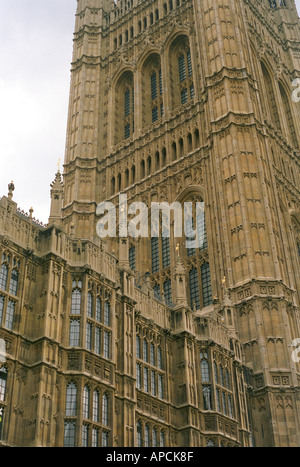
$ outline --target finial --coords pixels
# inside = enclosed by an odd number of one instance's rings
[[[29,210],[30,216],[31,219],[32,217],[32,215],[34,211],[32,206]]]
[[[15,186],[12,180],[11,182],[8,186],[8,191],[9,189],[8,196],[8,197],[10,201],[13,197],[13,193],[15,189]]]
[[[57,173],[60,174],[60,166],[61,160],[59,157],[57,165],[58,169]]]

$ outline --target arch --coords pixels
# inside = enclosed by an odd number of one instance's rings
[[[265,61],[261,61],[261,66],[262,74],[264,82],[265,96],[265,108],[268,109],[268,113],[270,117],[272,122],[277,129],[281,130],[280,119],[274,89],[271,71]]]
[[[177,33],[173,38],[169,48],[170,78],[170,86],[171,102],[172,110],[184,104],[194,97],[194,93],[193,74],[191,56],[189,37],[186,33],[182,34]]]
[[[287,136],[288,138],[295,147],[298,148],[298,144],[297,135],[295,128],[293,114],[290,99],[289,101],[288,95],[292,93],[287,92],[285,83],[284,82],[280,80],[278,83],[281,97],[282,105],[283,110],[285,115],[287,132],[288,132]]]
[[[115,132],[115,139],[114,137],[115,144],[132,136],[134,132],[134,76],[132,71],[128,69],[124,69],[115,76],[113,82],[115,83],[114,88],[115,126],[114,124]]]
[[[162,80],[161,59],[159,53],[153,50],[151,51],[147,50],[144,54],[141,64],[141,79],[142,101],[142,123],[143,127],[150,125],[160,119],[163,115],[163,93]]]

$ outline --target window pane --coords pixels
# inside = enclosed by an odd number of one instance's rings
[[[76,406],[77,392],[77,388],[75,384],[74,383],[70,383],[67,387],[66,398],[66,416],[76,416]]]
[[[90,397],[90,391],[88,387],[86,386],[84,387],[83,398],[83,417],[87,419],[88,418],[89,418]]]
[[[152,264],[152,272],[154,273],[158,271],[159,269],[159,242],[157,237],[152,237],[151,240],[151,246]]]
[[[135,271],[136,263],[136,254],[135,247],[133,246],[129,248],[129,262],[130,268],[134,271]]]
[[[163,377],[162,375],[158,375],[158,397],[161,399],[163,399],[163,394],[164,390],[163,385]]]
[[[97,327],[96,326],[95,333],[95,353],[98,353],[96,354],[101,355],[101,329]]]
[[[99,429],[95,428],[92,431],[92,446],[93,448],[98,447],[99,447]]]
[[[142,447],[142,426],[140,422],[138,422],[137,425],[137,447]]]
[[[124,105],[125,109],[125,117],[129,115],[130,115],[130,91],[128,88],[125,92],[125,107]]]
[[[86,326],[86,348],[87,350],[91,350],[92,348],[92,325],[91,323],[87,323]]]
[[[151,365],[155,366],[155,347],[153,343],[151,343],[150,346],[150,361]]]
[[[181,104],[185,104],[188,100],[188,92],[186,88],[184,88],[181,92]]]
[[[64,447],[75,447],[75,423],[73,422],[67,422],[69,423],[65,423],[64,438]]]
[[[154,371],[151,371],[151,394],[154,396],[156,396],[156,375]]]
[[[8,274],[8,266],[6,264],[2,264],[0,272],[0,287],[2,290],[6,290]]]
[[[201,363],[201,374],[202,382],[205,383],[210,381],[209,366],[207,360],[202,360]]]
[[[146,425],[145,428],[145,447],[149,447],[150,445],[150,430],[148,425]]]
[[[160,434],[160,447],[165,447],[165,435],[164,431],[161,431]]]
[[[178,59],[179,77],[180,82],[184,81],[186,78],[186,73],[185,58],[183,54],[181,54]]]
[[[164,291],[165,303],[168,305],[172,305],[172,294],[171,283],[171,279],[167,279],[164,283]]]
[[[145,392],[149,392],[149,370],[148,368],[144,368],[144,390]]]
[[[151,99],[153,100],[157,98],[157,79],[156,72],[153,72],[151,76]]]
[[[105,301],[104,308],[104,325],[108,327],[110,326],[110,303],[107,301]]]
[[[81,312],[81,292],[79,289],[75,289],[72,293],[71,308],[71,314],[76,315],[80,314]]]
[[[146,362],[148,362],[148,343],[146,339],[144,339],[143,342],[143,360]]]
[[[95,422],[99,422],[99,393],[96,389],[93,394],[93,421]]]
[[[18,282],[19,274],[17,270],[15,268],[12,272],[10,284],[10,288],[9,290],[10,294],[15,295],[17,295]]]
[[[103,396],[102,411],[102,423],[104,426],[108,426],[108,397],[105,393]]]
[[[154,122],[158,120],[158,107],[154,107],[153,109],[152,107],[152,122]]]
[[[0,370],[0,400],[2,403],[5,399],[6,387],[7,378],[7,374],[6,371],[4,367],[3,366]]]
[[[15,310],[15,303],[11,301],[8,302],[6,317],[6,325],[5,323],[6,328],[10,329],[10,331],[13,327],[14,316]]]
[[[88,447],[88,434],[89,430],[88,426],[84,425],[83,424],[82,431],[82,447]]]
[[[203,392],[203,398],[204,406],[204,410],[211,410],[211,390],[210,386],[203,386],[202,390]]]
[[[195,305],[196,309],[200,309],[200,296],[199,291],[198,274],[197,267],[196,269],[195,267],[190,270],[189,275],[190,298],[191,302],[191,308],[193,309]]]
[[[93,296],[89,291],[87,299],[87,316],[91,318],[92,318],[93,308]]]
[[[157,350],[157,365],[159,369],[163,369],[162,355],[162,351],[161,347],[158,347]]]
[[[0,296],[0,324],[1,326],[3,315],[5,301],[5,298],[2,296]]]
[[[137,389],[141,390],[141,366],[142,365],[138,364],[136,366],[136,385]]]
[[[97,296],[96,303],[96,314],[95,319],[99,322],[101,322],[101,318],[102,304],[101,299],[98,297]]]
[[[152,432],[152,445],[153,447],[157,447],[157,431],[155,427]]]
[[[187,55],[188,72],[188,75],[191,76],[192,76],[192,66],[191,55],[190,50],[188,50]]]
[[[124,130],[124,135],[125,139],[129,138],[130,136],[130,124],[126,124]]]
[[[109,433],[105,432],[103,432],[102,435],[102,447],[108,447],[108,445]]]
[[[79,346],[80,328],[80,321],[76,320],[71,320],[70,323],[70,327],[69,346],[72,347],[77,347]]]
[[[170,264],[170,248],[169,237],[162,237],[162,256],[163,268],[165,268],[169,266]]]
[[[212,292],[211,288],[210,271],[210,267],[208,263],[205,263],[201,268],[202,287],[203,299],[203,306],[205,307],[211,304],[212,304]]]
[[[104,358],[105,358],[109,359],[110,355],[110,334],[108,332],[104,332],[103,352]]]

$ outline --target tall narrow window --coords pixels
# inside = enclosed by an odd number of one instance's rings
[[[93,296],[91,292],[89,292],[87,298],[87,316],[91,318],[92,318],[93,310]]]
[[[92,447],[95,448],[99,447],[99,429],[97,428],[93,428],[92,433]]]
[[[109,359],[110,357],[110,333],[105,331],[104,333],[103,344],[103,354],[104,358]]]
[[[171,279],[167,279],[164,283],[164,291],[165,303],[170,306],[172,305],[172,292],[171,283]]]
[[[79,346],[80,336],[80,321],[78,320],[72,319],[70,322],[70,326],[69,345],[71,347],[77,347]]]
[[[146,362],[148,362],[148,343],[146,339],[144,339],[143,342],[143,360]]]
[[[160,375],[159,373],[158,378],[158,397],[161,399],[165,398],[164,397],[164,390],[163,379],[163,375]]]
[[[151,394],[154,396],[156,396],[156,373],[153,371],[151,371]]]
[[[79,315],[81,312],[81,291],[79,288],[75,288],[72,293],[71,308],[71,314],[74,315]]]
[[[142,447],[142,426],[141,422],[138,421],[137,424],[137,447]]]
[[[102,433],[102,447],[108,447],[109,437],[109,433],[104,431]]]
[[[5,298],[2,296],[0,296],[0,325],[1,327],[3,316],[5,302]]]
[[[189,276],[190,296],[191,306],[192,308],[196,307],[196,309],[200,309],[200,299],[199,288],[198,273],[197,268],[193,267],[189,272]]]
[[[107,301],[105,301],[104,308],[104,325],[108,327],[110,326],[110,303]]]
[[[0,273],[0,287],[2,290],[6,290],[7,285],[8,273],[8,265],[5,263],[4,262],[1,266]]]
[[[150,348],[150,361],[151,365],[155,366],[155,346],[151,341]]]
[[[14,317],[15,311],[15,303],[10,300],[9,299],[8,303],[6,315],[6,320],[5,327],[8,329],[12,330],[13,326]]]
[[[0,370],[0,402],[4,402],[6,393],[7,375],[7,371],[5,367],[1,367]]]
[[[156,237],[152,237],[151,240],[151,247],[152,265],[152,272],[154,273],[158,271],[159,269],[159,239]]]
[[[161,430],[160,433],[160,447],[165,447],[165,435],[164,431]]]
[[[129,265],[132,270],[135,271],[136,265],[136,253],[135,246],[131,246],[129,249]]]
[[[75,384],[74,383],[70,383],[67,387],[66,394],[66,406],[65,415],[68,416],[76,416],[76,412],[77,410],[76,406],[77,400],[77,388]]]
[[[203,304],[203,308],[212,304],[212,293],[211,286],[210,271],[210,267],[208,263],[205,263],[205,264],[201,266],[201,274],[202,284]]]
[[[92,418],[94,422],[98,423],[99,421],[99,392],[98,390],[94,390],[93,395],[93,418]]]
[[[102,425],[107,426],[108,426],[108,398],[107,394],[105,394],[103,395],[102,408]]]
[[[136,385],[137,389],[141,390],[141,366],[142,365],[138,364],[136,366]]]
[[[86,386],[84,387],[83,396],[83,418],[89,419],[90,400],[90,389]]]
[[[96,302],[96,312],[95,319],[99,322],[101,322],[102,303],[101,298],[99,297],[97,297]]]
[[[144,446],[146,447],[150,447],[150,429],[148,424],[145,425],[144,442]]]
[[[87,449],[88,445],[89,431],[89,427],[87,425],[83,425],[82,428],[82,447],[86,447]]]
[[[139,336],[137,334],[136,339],[136,358],[140,359],[141,357],[141,340]]]
[[[92,330],[93,326],[92,323],[86,323],[86,349],[88,350],[92,350]]]
[[[292,144],[297,148],[298,148],[297,134],[295,128],[290,102],[287,94],[282,84],[279,81],[279,87],[281,96],[281,100],[283,105],[283,109],[285,113],[286,123],[287,129],[289,133],[288,135],[290,138]]]
[[[157,366],[159,369],[163,369],[163,360],[162,351],[161,347],[158,347],[157,350]]]
[[[271,119],[274,125],[277,129],[281,130],[280,119],[277,106],[272,80],[270,75],[269,72],[264,64],[265,63],[261,63],[262,73],[263,75],[266,94],[266,103],[269,108],[269,113],[271,117]]]
[[[162,237],[162,258],[163,268],[165,268],[169,266],[170,264],[170,241],[169,237]]]
[[[19,274],[17,270],[15,269],[12,270],[12,271],[10,283],[9,293],[16,296],[17,294],[18,282],[19,278]]]
[[[153,447],[157,447],[157,429],[155,428],[153,428],[152,433],[152,445]]]
[[[149,392],[149,370],[148,368],[144,368],[144,390],[145,392]]]
[[[75,422],[67,422],[65,423],[64,432],[64,447],[75,447],[75,441],[76,427]]]

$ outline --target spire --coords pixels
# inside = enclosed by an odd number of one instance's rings
[[[177,245],[176,249],[177,253],[177,257],[175,269],[175,274],[176,288],[175,286],[176,294],[176,305],[180,305],[187,306],[187,302],[186,283],[186,272],[180,256],[179,245]]]
[[[64,185],[62,180],[62,176],[60,172],[60,160],[58,163],[58,170],[55,176],[55,178],[51,185],[51,189],[50,193],[51,201],[49,224],[55,223],[60,225],[61,219],[61,213],[63,197],[63,191]]]
[[[8,199],[11,200],[12,200],[13,196],[13,193],[15,189],[15,186],[12,180],[11,182],[8,186]]]

